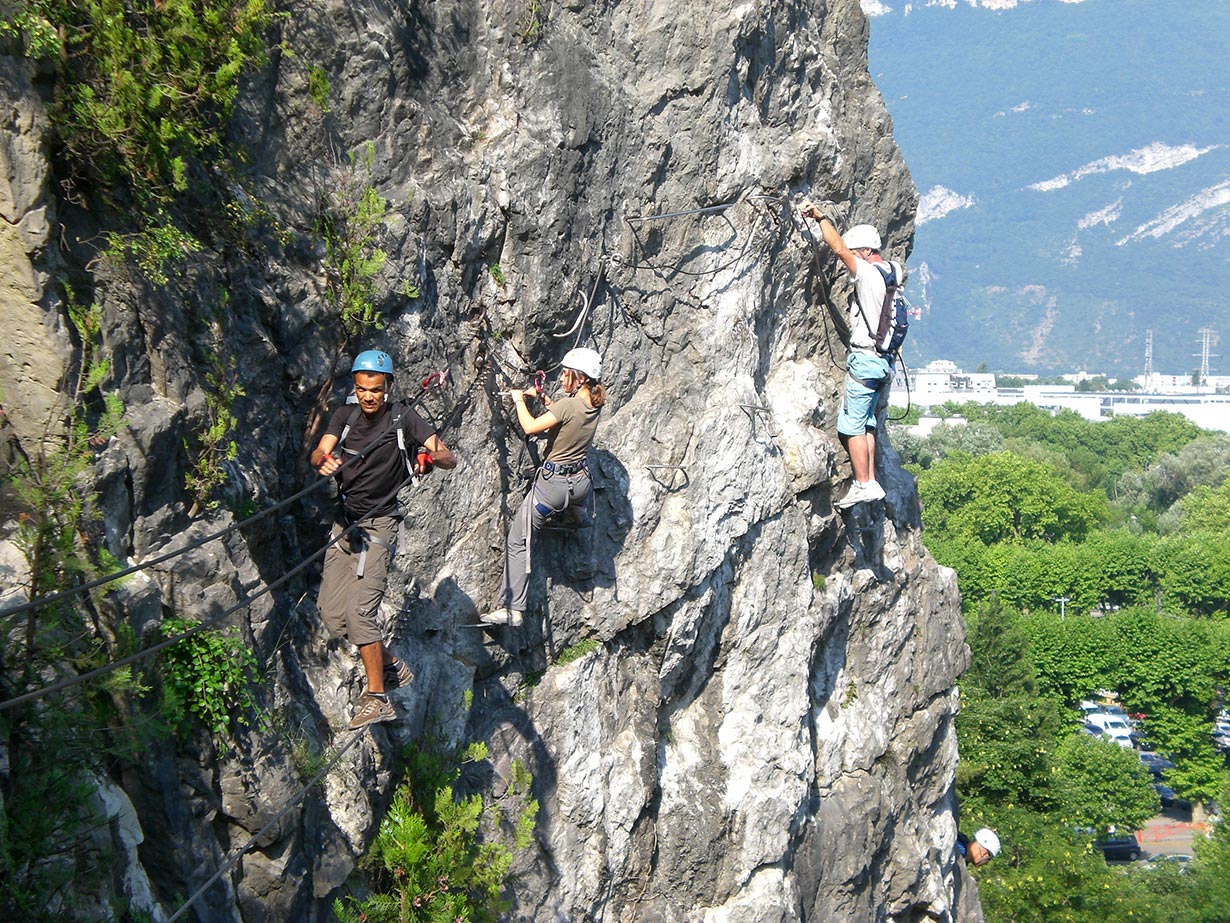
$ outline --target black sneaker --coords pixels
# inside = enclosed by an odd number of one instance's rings
[[[349,724],[350,730],[356,730],[371,724],[396,720],[396,713],[391,704],[386,698],[376,696],[366,692],[360,698],[359,706]]]
[[[385,665],[383,669],[383,676],[386,689],[404,688],[410,685],[414,678],[413,672],[405,662],[395,658],[392,663]]]

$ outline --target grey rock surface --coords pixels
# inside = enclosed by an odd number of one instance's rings
[[[944,920],[954,917],[955,680],[968,660],[955,580],[924,551],[915,485],[884,441],[879,473],[888,500],[843,517],[832,507],[850,473],[834,430],[845,356],[822,299],[844,303],[846,284],[807,248],[790,215],[797,197],[833,200],[843,221],[876,223],[893,258],[907,257],[917,197],[866,65],[867,22],[855,0],[713,5],[645,0],[602,3],[441,0],[431,3],[303,2],[279,25],[286,48],[245,89],[232,130],[252,156],[248,182],[279,231],[238,252],[200,254],[160,289],[121,267],[99,268],[94,279],[115,388],[128,406],[128,428],[99,454],[100,538],[120,559],[143,561],[233,523],[230,513],[188,517],[185,440],[208,420],[203,342],[223,348],[245,390],[233,406],[242,428],[223,494],[262,506],[304,486],[305,424],[318,391],[341,400],[349,353],[373,344],[396,356],[404,395],[433,368],[451,372],[451,386],[423,402],[462,464],[405,494],[409,536],[382,613],[395,649],[417,673],[410,687],[391,694],[401,720],[366,732],[301,799],[303,783],[352,740],[344,728],[364,682],[353,649],[327,638],[315,607],[312,568],[231,616],[265,669],[261,703],[273,720],[221,748],[204,737],[167,742],[121,779],[142,826],[133,888],[144,880],[167,915],[254,835],[252,847],[192,909],[198,920],[325,920],[375,832],[412,748],[430,741],[487,741],[491,757],[466,783],[490,795],[507,790],[514,760],[530,768],[541,807],[533,846],[514,863],[508,919],[641,921]],[[533,611],[524,628],[481,634],[473,622],[497,597],[503,541],[526,454],[498,390],[553,368],[575,342],[601,350],[609,396],[594,453],[594,526],[574,533],[545,532],[534,548]],[[114,598],[140,636],[150,638],[160,609],[209,618],[274,582],[323,543],[330,502],[323,496],[153,570]],[[384,326],[343,349],[316,217],[368,182],[390,203],[379,243],[390,255],[376,283]],[[4,314],[60,357],[31,372],[27,424],[62,377],[67,342],[48,333],[64,308],[42,282],[4,289]],[[45,149],[33,100],[8,127],[9,191],[0,209],[10,226],[47,204]],[[31,238],[4,230],[29,265],[84,261],[73,245]],[[308,66],[324,67],[332,86],[326,112],[308,94]],[[200,323],[225,289],[227,312],[212,328]],[[56,221],[85,221],[69,207]]]

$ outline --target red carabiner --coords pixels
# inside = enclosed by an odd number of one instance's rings
[[[423,379],[420,386],[422,391],[426,391],[433,383],[439,387],[443,387],[447,380],[447,370],[441,370],[433,372]]]
[[[539,370],[534,373],[533,384],[539,398],[541,398],[545,395],[546,371]]]

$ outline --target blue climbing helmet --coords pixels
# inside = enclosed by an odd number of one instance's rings
[[[394,376],[392,358],[386,353],[379,350],[367,350],[358,354],[353,361],[351,373],[363,372],[382,373],[391,381]]]

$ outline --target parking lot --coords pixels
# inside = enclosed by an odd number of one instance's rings
[[[1198,836],[1203,836],[1208,831],[1208,823],[1194,823],[1190,812],[1176,809],[1169,809],[1162,814],[1148,821],[1140,834],[1141,846],[1144,854],[1142,858],[1150,858],[1160,855],[1193,855],[1193,840]]]

